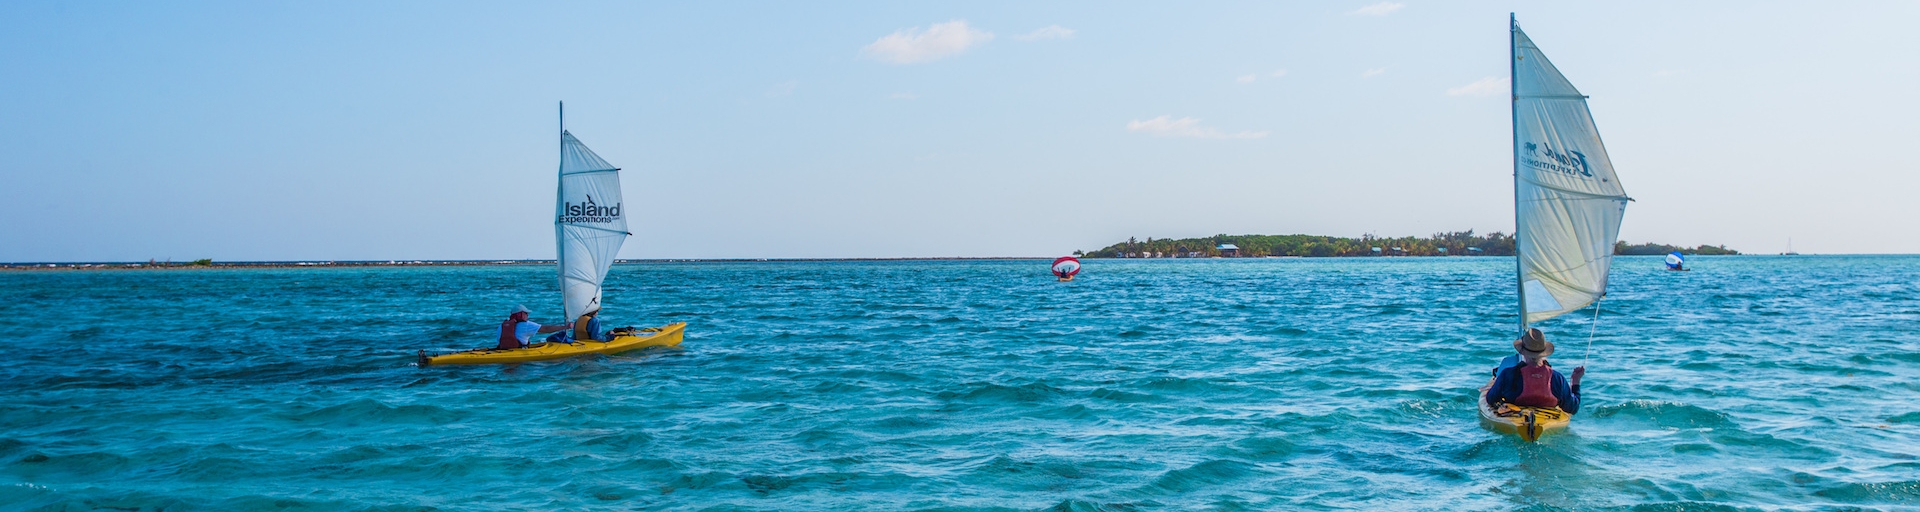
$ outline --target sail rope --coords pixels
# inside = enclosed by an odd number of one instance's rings
[[[1595,314],[1590,324],[1590,333],[1589,340],[1583,354],[1583,360],[1580,366],[1583,367],[1590,361],[1592,344],[1597,331],[1598,318],[1600,317],[1601,306],[1604,296],[1596,299],[1594,303]]]

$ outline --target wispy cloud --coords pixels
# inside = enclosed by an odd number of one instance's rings
[[[1384,16],[1396,12],[1405,6],[1405,4],[1396,2],[1382,2],[1362,7],[1349,14],[1371,16]]]
[[[1174,119],[1167,115],[1145,120],[1134,120],[1127,123],[1127,131],[1145,133],[1160,137],[1182,137],[1220,139],[1254,139],[1267,137],[1269,131],[1244,131],[1233,134],[1228,134],[1213,128],[1199,126],[1200,119],[1189,117]]]
[[[1077,31],[1057,25],[1051,25],[1036,30],[1027,34],[1013,36],[1014,39],[1024,41],[1031,41],[1051,39],[1071,39]]]
[[[1240,76],[1235,79],[1236,82],[1244,84],[1256,82],[1260,76],[1260,74],[1249,74]],[[1287,70],[1283,69],[1279,69],[1266,74],[1269,77],[1276,78],[1285,76],[1287,74]]]
[[[890,95],[887,99],[898,100],[913,100],[919,97],[915,94],[903,92],[898,92]]]
[[[796,80],[791,80],[776,84],[769,88],[765,94],[768,97],[778,97],[791,95],[797,87],[798,83]]]
[[[1360,76],[1363,78],[1368,78],[1380,75],[1385,73],[1388,69],[1383,67],[1384,68],[1376,68],[1365,70]]]
[[[991,33],[970,28],[965,20],[955,20],[950,22],[933,24],[924,30],[917,27],[900,30],[879,39],[863,48],[863,53],[878,60],[894,64],[906,64],[927,62],[962,53],[971,47],[991,41],[995,36]]]
[[[1465,85],[1448,89],[1445,94],[1452,96],[1486,96],[1510,90],[1508,78],[1487,77]]]

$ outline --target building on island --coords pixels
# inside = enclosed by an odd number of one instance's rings
[[[1215,248],[1219,252],[1221,257],[1238,257],[1239,248],[1233,244],[1220,244]]]

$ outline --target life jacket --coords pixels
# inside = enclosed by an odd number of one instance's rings
[[[522,344],[516,335],[518,322],[512,318],[509,318],[501,324],[498,349],[514,349],[521,348]]]
[[[1522,386],[1521,394],[1512,401],[1515,405],[1533,407],[1557,407],[1559,399],[1553,394],[1552,383],[1553,370],[1549,367],[1544,365],[1526,365],[1518,368],[1521,374]]]
[[[595,340],[596,339],[590,331],[590,323],[594,317],[583,315],[574,322],[573,333],[573,339],[577,341]]]

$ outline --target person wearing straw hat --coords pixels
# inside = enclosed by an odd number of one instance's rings
[[[1551,367],[1546,358],[1554,352],[1554,344],[1545,340],[1541,330],[1531,328],[1513,344],[1520,357],[1520,365],[1500,369],[1486,397],[1487,404],[1496,408],[1501,402],[1530,407],[1556,407],[1570,415],[1577,413],[1580,403],[1580,381],[1584,374],[1584,366],[1575,368],[1570,379]]]
[[[533,335],[544,333],[559,332],[567,329],[567,325],[544,326],[529,320],[530,310],[523,305],[516,305],[510,312],[509,316],[501,325],[498,332],[498,349],[515,349],[525,347]]]

